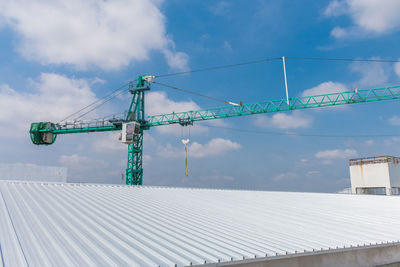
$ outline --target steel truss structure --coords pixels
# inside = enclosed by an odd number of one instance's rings
[[[40,145],[48,145],[54,143],[56,135],[63,134],[114,131],[119,131],[123,128],[121,123],[135,121],[140,123],[140,132],[138,138],[138,142],[128,145],[128,156],[126,174],[126,184],[131,185],[141,185],[143,181],[143,168],[142,164],[143,154],[143,132],[153,127],[174,124],[179,124],[183,126],[190,125],[194,122],[252,115],[266,113],[271,113],[304,109],[317,108],[342,105],[400,99],[400,86],[377,88],[342,92],[309,96],[289,98],[289,103],[285,99],[219,107],[214,108],[173,113],[150,116],[145,117],[145,92],[150,90],[150,84],[144,77],[146,76],[140,76],[137,80],[137,85],[130,83],[130,91],[132,95],[132,100],[126,117],[99,121],[78,122],[69,124],[58,124],[47,122],[32,123],[30,131],[30,135],[33,143]],[[46,133],[52,133],[53,142],[45,142],[44,137]]]

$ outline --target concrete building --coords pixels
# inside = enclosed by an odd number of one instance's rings
[[[223,190],[105,185],[0,181],[0,266],[188,266],[192,265],[209,266],[241,266],[245,267],[278,266],[319,266],[375,266],[400,262],[400,197],[367,195],[278,192],[235,190]]]
[[[398,195],[400,187],[400,158],[389,156],[381,156],[379,157],[375,157],[352,159],[349,162],[352,193],[355,194],[367,194],[390,195]]]

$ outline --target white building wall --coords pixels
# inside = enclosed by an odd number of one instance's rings
[[[18,180],[31,181],[54,182],[67,182],[67,168],[63,167],[58,167],[42,166],[34,164],[18,163],[14,164],[10,164],[0,163],[0,180]]]
[[[389,162],[389,169],[390,181],[391,187],[400,187],[400,163]]]
[[[371,188],[382,187],[389,188],[391,187],[390,182],[390,176],[389,167],[388,163],[377,163],[375,164],[366,164],[356,165],[350,166],[350,173],[351,179],[352,193],[356,194],[356,188]]]

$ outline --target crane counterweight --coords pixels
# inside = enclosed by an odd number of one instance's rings
[[[37,122],[31,124],[30,133],[30,137],[32,142],[37,145],[50,145],[54,143],[56,139],[57,134],[52,132],[56,128],[54,123],[48,122]],[[44,131],[44,130],[48,130],[49,131]]]

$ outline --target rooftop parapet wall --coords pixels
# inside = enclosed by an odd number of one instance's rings
[[[369,157],[365,158],[351,159],[349,160],[349,164],[350,166],[359,165],[371,164],[384,163],[393,163],[397,164],[400,162],[400,158],[391,156],[379,156],[377,157]]]
[[[47,166],[42,166],[34,164],[22,163],[8,164],[4,163],[0,163],[0,180],[23,180],[30,181],[53,182],[67,182],[67,168],[63,167]]]

